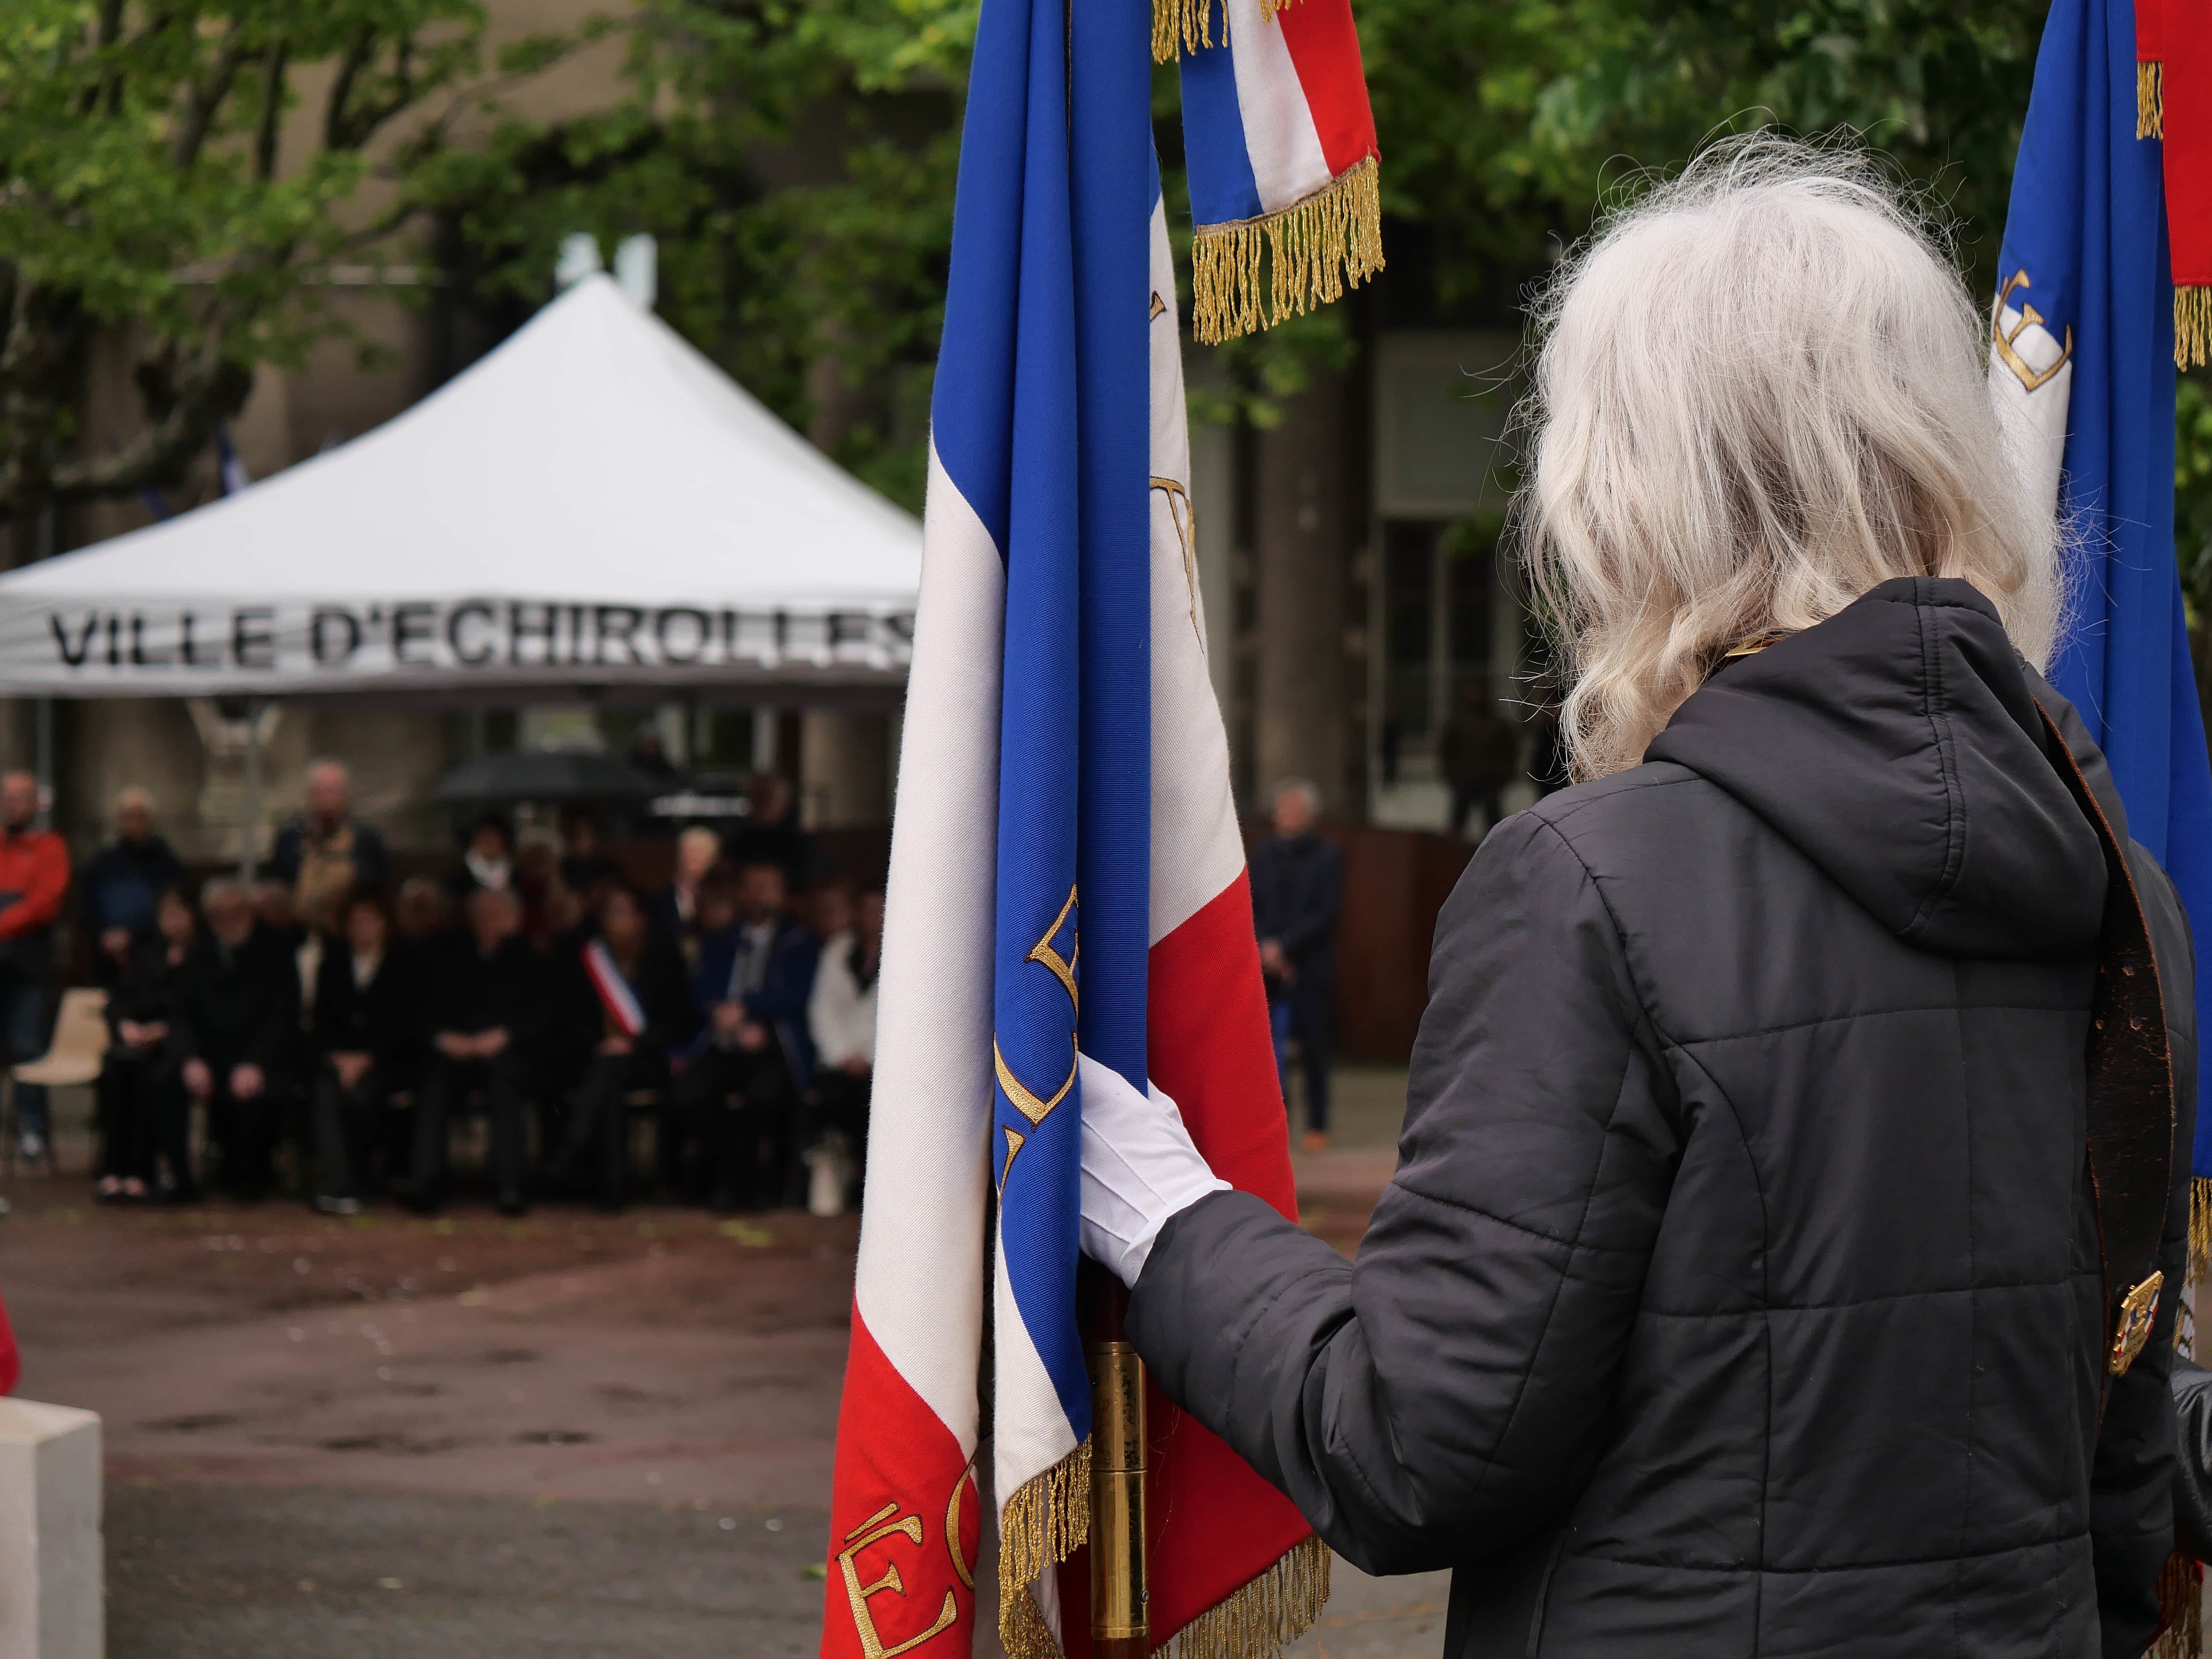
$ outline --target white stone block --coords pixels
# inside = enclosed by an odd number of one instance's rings
[[[7,1659],[102,1659],[105,1645],[100,1419],[90,1411],[0,1397],[0,1656]]]

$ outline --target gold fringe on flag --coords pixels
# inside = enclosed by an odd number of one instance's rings
[[[1269,1659],[1310,1629],[1318,1619],[1330,1592],[1330,1551],[1317,1537],[1309,1536],[1295,1546],[1266,1571],[1186,1626],[1158,1652],[1159,1659]]]
[[[1060,1650],[1029,1589],[1046,1571],[1066,1559],[1087,1539],[1091,1504],[1091,1443],[1087,1438],[1060,1462],[1022,1484],[1006,1502],[1000,1520],[999,1627],[1000,1640],[1011,1659],[1059,1659]]]
[[[2212,287],[2192,285],[2175,288],[2175,362],[2177,368],[2185,368],[2212,362]],[[2198,1182],[2199,1188],[2212,1183]]]
[[[1201,46],[1211,47],[1212,0],[1154,0],[1153,11],[1152,54],[1155,63],[1174,62],[1179,55],[1194,55]]]
[[[2137,84],[2138,115],[2136,136],[2138,139],[2163,137],[2162,83],[2162,64],[2156,60],[2137,62]],[[1164,5],[1172,0],[1156,0],[1157,4]]]
[[[2178,1551],[2170,1555],[2159,1577],[2156,1587],[2161,1618],[2161,1629],[2144,1659],[2200,1659],[2203,1647],[2201,1607],[2201,1579],[2198,1564]]]
[[[1345,291],[1384,268],[1380,231],[1379,163],[1371,155],[1313,194],[1287,208],[1255,219],[1197,228],[1193,241],[1194,334],[1200,343],[1215,343],[1242,337],[1341,297]],[[1269,280],[1262,290],[1263,262]]]
[[[1212,45],[1211,22],[1215,0],[1154,0],[1152,48],[1155,63],[1166,64]],[[1255,0],[1263,20],[1273,22],[1279,12],[1293,0]],[[1225,9],[1223,16],[1226,45],[1227,21]]]
[[[2191,1179],[2187,1262],[2185,1270],[2185,1286],[2194,1286],[2205,1278],[2208,1263],[2212,1263],[2212,1178],[2195,1177]]]

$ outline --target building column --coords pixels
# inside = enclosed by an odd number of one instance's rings
[[[1282,423],[1256,434],[1253,539],[1256,660],[1255,725],[1255,788],[1264,795],[1286,777],[1305,777],[1319,787],[1325,812],[1357,811],[1358,791],[1351,772],[1352,683],[1347,670],[1346,586],[1364,514],[1355,494],[1353,446],[1357,429],[1349,417],[1350,382],[1344,375],[1324,375],[1286,404]]]
[[[808,709],[802,717],[799,747],[799,794],[802,823],[810,830],[880,826],[890,822],[892,759],[889,717],[883,714]]]

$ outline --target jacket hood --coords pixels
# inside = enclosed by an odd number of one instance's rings
[[[1965,580],[1908,577],[1884,583],[1824,623],[1724,665],[1683,704],[1645,756],[1686,766],[1754,811],[1903,941],[1938,955],[2045,958],[2090,951],[2099,934],[2106,874],[2098,836],[2057,772],[2036,702],[2051,695],[2016,653],[1989,600]]]

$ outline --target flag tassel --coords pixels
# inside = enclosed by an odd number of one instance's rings
[[[1272,214],[1250,220],[1198,227],[1193,240],[1194,334],[1200,343],[1215,343],[1241,337],[1331,301],[1382,269],[1378,160],[1370,155],[1308,198]],[[1263,264],[1269,280],[1262,288]]]
[[[2208,1263],[2212,1263],[2212,1178],[2196,1176],[2191,1179],[2187,1260],[2185,1271],[2185,1283],[2192,1287],[2204,1279]]]
[[[1319,1538],[1310,1535],[1298,1542],[1265,1572],[1184,1626],[1160,1652],[1161,1659],[1269,1659],[1307,1632],[1318,1620],[1330,1591],[1330,1552]]]
[[[2137,62],[2137,121],[2136,135],[2138,139],[2164,137],[2164,125],[2162,94],[2162,64],[2158,60]],[[1163,6],[1171,0],[1158,0]]]
[[[1001,1643],[1010,1659],[1060,1659],[1059,1644],[1029,1589],[1047,1570],[1064,1560],[1086,1541],[1090,1520],[1092,1443],[1088,1437],[1057,1463],[1023,1483],[1007,1499],[1001,1511],[999,1626]]]
[[[2175,287],[2175,367],[2184,369],[2212,362],[2212,286],[2192,284]]]
[[[1154,0],[1152,48],[1155,63],[1167,64],[1214,45],[1211,27],[1216,0]],[[1270,21],[1293,0],[1256,0],[1262,20]],[[1224,9],[1223,44],[1226,44],[1227,19]]]

